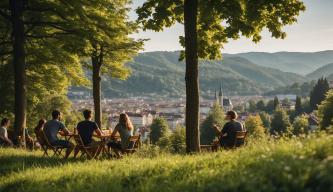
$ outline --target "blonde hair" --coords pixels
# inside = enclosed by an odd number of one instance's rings
[[[120,113],[119,122],[119,123],[125,125],[126,128],[130,131],[134,129],[133,125],[127,114],[123,113],[121,115]]]

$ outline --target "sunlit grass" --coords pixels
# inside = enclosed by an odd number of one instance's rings
[[[324,135],[305,139],[296,139],[288,140],[252,142],[247,146],[235,151],[224,151],[216,153],[208,153],[193,155],[175,155],[164,153],[159,154],[158,149],[151,153],[143,152],[118,160],[95,160],[91,161],[77,160],[66,161],[58,158],[42,158],[40,152],[29,152],[21,150],[5,149],[0,149],[0,191],[298,191],[311,190],[333,191],[333,137],[329,135]]]

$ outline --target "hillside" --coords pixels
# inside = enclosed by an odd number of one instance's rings
[[[155,148],[143,148],[133,155],[119,160],[112,160],[106,159],[87,161],[73,159],[63,160],[56,157],[46,158],[42,156],[42,152],[32,152],[19,149],[8,149],[0,148],[0,191],[6,192],[45,191],[88,191],[139,191],[157,191],[161,192],[168,191],[254,191],[258,192],[305,191],[333,191],[333,135],[314,135],[310,138],[298,139],[285,139],[268,142],[263,140],[258,143],[249,143],[244,147],[236,150],[211,153],[203,153],[195,155],[179,155],[164,153]]]
[[[308,74],[307,77],[310,79],[315,80],[321,78],[321,77],[325,77],[331,80],[333,80],[333,63],[329,63],[331,64],[328,64],[320,68],[319,68],[313,72]]]
[[[185,75],[185,63],[178,61],[179,52],[151,52],[139,54],[133,61],[127,64],[132,70],[132,74],[127,81],[123,81],[112,79],[104,79],[102,86],[106,97],[150,96],[156,96],[175,97],[184,96],[185,92],[184,73]],[[242,95],[247,94],[259,94],[273,89],[274,88],[288,85],[297,82],[303,82],[306,80],[303,76],[257,65],[246,59],[239,57],[233,57],[229,56],[220,61],[200,61],[200,86],[203,96],[208,97],[213,97],[214,91],[218,88],[220,83],[222,82],[225,94],[238,94]]]
[[[242,57],[258,65],[278,69],[282,71],[296,73],[301,75],[305,75],[312,72],[317,69],[324,66],[328,63],[333,63],[333,50],[328,50],[330,51],[325,51],[309,53],[305,52],[279,52],[275,53],[255,52],[244,53],[234,54],[225,54],[225,57]]]

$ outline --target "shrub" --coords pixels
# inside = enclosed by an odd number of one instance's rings
[[[260,117],[261,116],[257,115],[252,116],[252,115],[248,117],[245,122],[245,126],[249,134],[254,137],[264,137],[265,135],[265,129],[262,122]]]

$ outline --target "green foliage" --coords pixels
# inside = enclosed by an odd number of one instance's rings
[[[253,113],[257,111],[257,107],[255,101],[254,100],[250,100],[249,103],[248,111]]]
[[[318,115],[320,119],[320,125],[321,129],[325,129],[333,125],[333,92],[332,90],[328,92],[325,100],[319,105],[318,110]]]
[[[288,134],[291,128],[291,124],[290,123],[289,118],[286,111],[281,108],[277,108],[274,113],[271,122],[271,133],[273,134],[277,134],[281,135],[284,134]]]
[[[270,91],[264,94],[270,96],[274,95],[283,94],[293,94],[303,96],[303,97],[308,96],[315,85],[317,83],[314,81],[310,81],[312,82],[305,82],[302,84],[301,84],[297,82],[290,85],[285,86],[276,88],[272,91]]]
[[[265,111],[266,107],[266,105],[264,101],[262,100],[261,100],[257,102],[256,107],[258,111]]]
[[[301,135],[306,134],[309,132],[308,117],[306,115],[302,115],[297,117],[296,118],[293,123],[293,131],[292,129],[293,134],[298,136]]]
[[[236,150],[213,153],[204,153],[193,155],[177,155],[162,153],[154,146],[144,146],[137,153],[119,160],[104,160],[84,161],[71,159],[65,160],[56,157],[46,158],[42,157],[42,152],[38,151],[31,152],[18,149],[0,149],[0,179],[0,191],[15,191],[19,192],[28,191],[67,191],[127,191],[237,191],[255,191],[259,192],[274,191],[327,191],[333,190],[333,162],[332,158],[333,152],[333,135],[310,135],[309,138],[301,139],[297,138],[293,139],[270,141],[261,140],[257,143],[250,143],[246,146]]]
[[[185,133],[185,128],[180,126],[177,126],[175,130],[173,132],[170,137],[170,141],[171,151],[175,153],[185,153],[186,146],[185,141],[186,136]]]
[[[329,85],[327,79],[321,78],[317,81],[317,83],[313,88],[310,94],[310,103],[311,111],[318,109],[318,105],[322,104],[321,103],[325,98],[326,93],[329,91]]]
[[[271,2],[265,1],[259,2],[226,0],[228,1],[199,1],[198,8],[197,28],[198,38],[198,58],[216,59],[221,57],[221,50],[228,39],[239,39],[241,34],[255,42],[260,41],[261,37],[260,32],[266,27],[272,35],[272,37],[285,39],[286,33],[282,31],[282,27],[296,22],[296,18],[300,11],[304,11],[305,7],[302,2],[298,0],[278,1]],[[144,29],[149,29],[159,31],[166,27],[170,27],[176,23],[183,23],[184,1],[180,0],[175,1],[171,0],[147,0],[142,6],[137,9],[138,17],[138,21],[142,24]],[[185,37],[180,37],[180,43],[183,47],[185,42]],[[184,59],[184,52],[180,57]]]
[[[280,107],[280,102],[277,96],[275,96],[274,101],[274,110],[275,110]]]
[[[255,138],[261,138],[265,136],[266,135],[265,132],[266,130],[264,126],[263,125],[263,121],[262,123],[261,119],[259,115],[252,115],[248,117],[245,122],[245,127],[249,134],[249,135],[254,137]]]
[[[154,119],[150,128],[151,129],[150,136],[150,140],[152,144],[158,144],[159,141],[162,137],[163,139],[160,144],[164,146],[168,146],[169,144],[168,138],[170,134],[170,130],[168,125],[165,119],[160,117]]]
[[[214,129],[213,130],[213,125],[215,124],[220,127],[223,127],[224,123],[224,114],[223,110],[218,103],[214,103],[214,104],[206,119],[203,122],[200,127],[200,143],[203,144],[211,144],[216,136],[216,133]]]
[[[295,111],[297,115],[299,115],[303,113],[302,98],[299,96],[296,97]]]
[[[269,114],[265,112],[260,112],[259,115],[263,124],[264,127],[268,130],[270,130],[271,120],[271,118]]]

